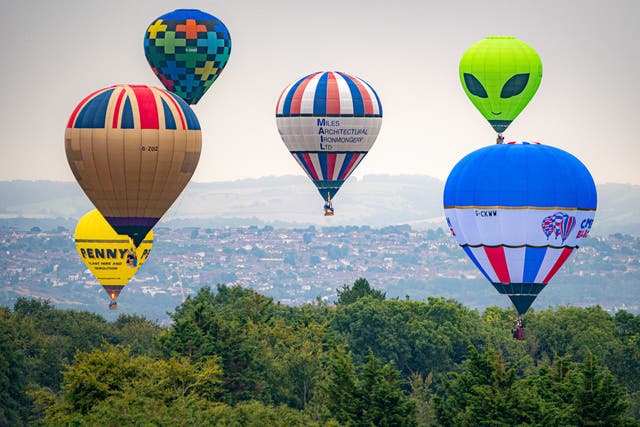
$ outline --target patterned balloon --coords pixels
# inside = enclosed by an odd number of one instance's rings
[[[167,89],[175,93],[190,104],[196,104],[218,77],[227,63],[231,50],[231,40],[228,29],[218,18],[196,9],[179,9],[156,18],[149,26],[144,37],[144,49],[146,57],[154,72]]]
[[[519,314],[524,314],[536,297],[588,234],[594,219],[597,201],[595,184],[587,168],[574,156],[556,147],[525,143],[497,144],[472,152],[455,165],[446,182],[444,192],[444,206],[446,218],[453,235],[475,265],[500,293],[509,295]]]
[[[288,150],[313,182],[324,199],[332,199],[346,180],[366,155],[375,141],[381,127],[382,107],[377,94],[369,84],[359,78],[340,72],[315,72],[290,84],[281,94],[276,107],[276,119],[278,130]]]
[[[181,98],[164,90],[147,86],[119,85],[101,89],[86,97],[74,110],[68,122],[65,134],[65,150],[70,167],[82,189],[118,234],[129,235],[137,246],[180,194],[192,176],[198,163],[201,150],[201,133],[198,119],[191,109]]]
[[[74,238],[78,254],[87,267],[103,287],[111,299],[109,309],[117,309],[117,298],[122,290],[136,273],[146,260],[153,244],[153,229],[149,232],[137,248],[133,247],[127,235],[118,235],[102,216],[98,210],[94,209],[83,216],[77,224]]]
[[[540,58],[534,49],[523,41],[511,36],[491,36],[474,44],[466,50],[461,59],[459,66],[459,74],[463,89],[473,104],[489,122],[496,132],[502,133],[526,106],[535,94],[540,84],[542,76],[542,64]]]

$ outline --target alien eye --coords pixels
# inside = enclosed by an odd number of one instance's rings
[[[487,98],[488,96],[486,90],[477,78],[471,74],[465,72],[463,76],[465,84],[470,93],[481,98]]]
[[[528,82],[529,78],[529,73],[525,73],[523,74],[517,74],[511,77],[504,85],[501,92],[501,98],[509,98],[517,95],[521,93],[525,88]]]

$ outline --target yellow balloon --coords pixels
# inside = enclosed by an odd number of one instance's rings
[[[94,209],[83,216],[79,221],[76,227],[74,239],[78,253],[85,264],[103,287],[111,298],[110,309],[117,308],[117,298],[121,291],[127,284],[146,260],[152,247],[154,231],[150,230],[137,249],[129,236],[117,234],[98,210]]]

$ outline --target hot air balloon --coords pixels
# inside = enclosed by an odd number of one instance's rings
[[[377,94],[369,84],[359,78],[340,72],[327,71],[313,73],[292,83],[284,89],[277,103],[276,110],[276,119],[278,130],[288,150],[314,183],[321,195],[325,200],[325,216],[333,215],[332,199],[345,181],[351,174],[369,151],[379,132],[382,119],[382,107]]]
[[[498,134],[498,141],[502,141],[502,134],[512,122],[526,106],[535,94],[540,84],[542,76],[542,64],[540,58],[534,49],[523,41],[511,36],[491,36],[474,44],[466,50],[460,61],[459,68],[459,74],[463,89],[471,101]]]
[[[175,93],[190,104],[196,104],[218,77],[224,68],[229,58],[231,50],[231,38],[225,25],[216,17],[196,9],[179,9],[156,18],[149,26],[144,37],[144,51],[151,68],[166,88]]]
[[[75,244],[81,259],[103,287],[111,299],[109,309],[117,309],[117,299],[120,293],[146,260],[152,247],[153,239],[153,233],[151,229],[137,249],[132,245],[128,236],[117,234],[102,216],[98,210],[94,209],[83,216],[78,223],[75,232]]]
[[[68,122],[65,134],[65,148],[68,161],[74,176],[88,197],[118,234],[129,235],[137,246],[180,194],[194,173],[201,152],[201,132],[197,117],[186,103],[174,94],[154,87],[130,85],[118,85],[101,89],[87,96],[74,110]]]
[[[576,157],[560,149],[535,143],[524,142],[492,145],[470,153],[456,164],[447,179],[444,190],[444,208],[447,222],[458,243],[476,266],[501,294],[508,295],[520,315],[524,314],[537,296],[588,235],[594,220],[597,202],[596,186],[588,170]]]

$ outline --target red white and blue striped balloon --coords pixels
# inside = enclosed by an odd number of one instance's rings
[[[276,121],[279,132],[287,148],[314,183],[324,199],[332,198],[366,155],[375,141],[381,127],[382,107],[378,96],[371,86],[359,78],[340,72],[315,72],[290,84],[281,94],[276,107]]]
[[[587,168],[574,156],[562,150],[545,145],[524,143],[519,144],[509,143],[490,146],[472,152],[455,165],[446,182],[444,192],[444,208],[447,221],[453,235],[475,265],[500,293],[507,294],[520,314],[524,314],[537,296],[589,233],[594,219],[597,203],[595,184]]]

